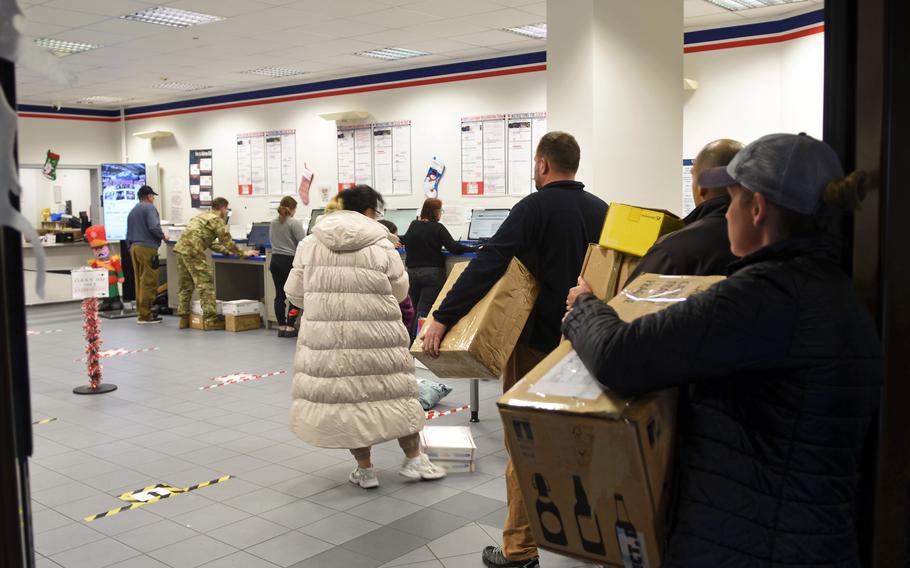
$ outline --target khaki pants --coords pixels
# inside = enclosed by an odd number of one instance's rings
[[[532,535],[529,521],[520,489],[519,481],[510,458],[506,465],[505,479],[506,483],[508,511],[503,530],[502,549],[506,558],[513,561],[528,560],[538,555],[537,546]],[[507,362],[503,372],[503,393],[508,390],[546,357],[546,354],[519,343]]]
[[[157,254],[157,249],[140,245],[133,245],[130,249],[130,254],[134,271],[136,296],[138,312],[138,319],[143,320],[150,320],[152,316],[151,308],[157,293],[158,281],[158,270],[152,267],[152,260]]]

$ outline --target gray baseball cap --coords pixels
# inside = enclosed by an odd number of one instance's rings
[[[739,184],[748,189],[761,194],[771,201],[783,207],[802,214],[811,215],[817,214],[823,207],[823,193],[829,182],[844,177],[843,168],[837,155],[830,146],[803,133],[795,134],[769,134],[751,143],[741,150],[727,166],[708,169],[700,174],[698,180],[700,186],[707,188],[722,187]]]

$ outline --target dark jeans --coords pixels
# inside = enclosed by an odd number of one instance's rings
[[[288,322],[287,313],[288,309],[296,309],[289,301],[285,307],[286,298],[284,287],[291,270],[294,257],[281,254],[272,254],[270,266],[269,270],[272,276],[275,288],[275,292],[274,309],[279,326],[293,325]]]
[[[416,331],[416,323],[418,319],[427,317],[446,279],[446,272],[444,267],[418,267],[408,268],[409,284],[409,293],[416,311],[415,324],[412,331],[412,337]]]

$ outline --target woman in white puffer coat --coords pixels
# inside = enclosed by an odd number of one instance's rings
[[[350,449],[358,464],[348,479],[363,488],[379,487],[371,461],[370,447],[378,443],[397,438],[406,456],[399,473],[415,481],[444,478],[445,471],[431,463],[420,451],[419,434],[425,422],[409,348],[409,335],[402,322],[399,304],[408,293],[408,276],[384,226],[375,221],[382,206],[382,197],[369,186],[360,185],[339,193],[344,209],[324,218],[298,246],[292,270],[284,289],[292,304],[304,307],[295,358],[294,401],[291,413],[291,430],[302,440],[317,447]]]

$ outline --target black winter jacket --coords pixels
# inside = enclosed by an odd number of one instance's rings
[[[859,567],[854,515],[856,488],[863,443],[878,402],[882,372],[881,346],[869,314],[856,297],[850,281],[818,241],[795,239],[772,244],[733,264],[733,276],[706,291],[655,314],[624,324],[610,307],[589,295],[581,297],[562,328],[583,362],[604,386],[627,396],[694,382],[691,423],[678,440],[684,450],[676,525],[672,528],[665,566],[708,567]]]
[[[559,344],[561,319],[565,313],[565,300],[571,287],[575,286],[589,244],[598,240],[607,212],[607,203],[585,190],[581,182],[566,180],[550,183],[518,202],[489,242],[483,245],[433,315],[434,319],[449,326],[454,325],[474,307],[505,272],[512,258],[516,257],[525,265],[538,281],[540,292],[525,327],[520,342],[546,354]]]
[[[729,196],[722,196],[703,202],[684,219],[684,228],[664,236],[654,244],[640,261],[628,279],[627,284],[643,273],[651,273],[673,275],[726,275],[728,266],[736,260],[730,249],[725,216],[731,200]]]

